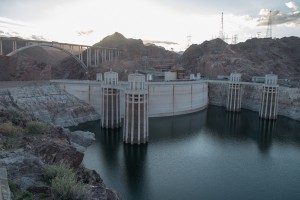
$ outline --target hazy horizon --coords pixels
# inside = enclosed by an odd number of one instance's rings
[[[155,0],[151,1],[143,0],[129,0],[125,1],[115,0],[109,1],[89,0],[85,1],[73,0],[66,0],[62,2],[57,0],[44,0],[46,1],[32,0],[23,1],[15,0],[1,0],[0,15],[0,36],[19,37],[29,39],[37,39],[53,41],[91,45],[98,42],[106,36],[118,32],[129,38],[141,39],[144,41],[153,41],[158,45],[163,46],[168,49],[172,48],[177,51],[184,50],[187,44],[187,36],[190,35],[190,43],[199,44],[206,40],[218,37],[221,29],[221,13],[224,13],[223,21],[225,37],[230,38],[227,43],[231,43],[231,39],[234,35],[238,35],[238,42],[244,41],[252,37],[257,37],[260,33],[260,37],[264,37],[266,33],[268,20],[268,16],[270,9],[272,12],[272,36],[278,38],[292,36],[296,36],[300,37],[300,17],[299,0],[295,1],[287,1],[279,0],[275,2],[270,0],[262,1],[256,0],[249,2],[243,2],[235,0],[230,0],[225,2],[218,0],[214,1],[178,0],[174,1],[168,0]]]

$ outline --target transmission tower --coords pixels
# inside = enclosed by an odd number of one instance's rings
[[[232,44],[237,44],[238,39],[238,35],[236,33],[234,36],[233,34],[232,40]]]
[[[266,34],[266,38],[272,38],[272,11],[270,11],[269,14],[268,18],[268,22]]]
[[[186,37],[187,41],[186,45],[186,49],[187,47],[188,49],[191,44],[191,37],[192,37],[189,33]]]
[[[222,11],[221,20],[221,26],[219,34],[219,38],[223,40],[224,40],[224,36],[223,25],[223,13]]]

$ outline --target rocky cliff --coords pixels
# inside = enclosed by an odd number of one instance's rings
[[[73,96],[55,86],[48,82],[33,82],[27,86],[24,81],[25,86],[16,85],[19,87],[9,87],[14,83],[9,83],[5,86],[0,89],[0,102],[2,102],[2,105],[14,105],[27,113],[29,113],[34,117],[43,121],[44,121],[65,127],[68,126],[73,126],[83,122],[96,120],[100,118],[99,114],[96,113],[93,107]]]
[[[215,39],[210,41],[206,41],[199,45],[195,44],[190,46],[184,53],[182,56],[182,60],[184,67],[194,73],[199,72],[203,75],[215,79],[219,75],[229,75],[230,73],[235,71],[241,73],[243,81],[249,81],[252,76],[264,76],[264,75],[272,72],[278,75],[280,79],[290,79],[289,85],[296,86],[299,84],[300,70],[300,51],[299,47],[300,43],[300,38],[296,37],[285,37],[287,38],[275,39],[263,39],[254,38],[231,46],[220,39]]]
[[[73,132],[53,124],[58,124],[68,126],[87,121],[98,119],[98,116],[92,107],[65,92],[46,82],[2,82],[0,85],[0,168],[7,168],[9,186],[14,199],[30,199],[34,200],[45,199],[73,199],[82,200],[79,196],[88,195],[90,199],[98,200],[119,199],[116,192],[107,188],[100,176],[94,170],[90,170],[84,167],[82,163],[85,149],[96,139],[94,133],[79,131]],[[64,182],[65,178],[57,179],[49,178],[49,169],[55,169],[58,173],[62,170],[64,177],[68,177],[67,182]],[[64,190],[59,190],[62,186],[57,187],[55,184],[63,184]],[[57,195],[64,195],[65,197],[57,198]],[[72,187],[78,189],[72,191]],[[68,193],[63,191],[68,189]],[[50,123],[42,122],[46,121]]]
[[[300,121],[300,88],[279,87],[278,111],[278,115],[286,116],[292,119]],[[242,108],[247,109],[258,112],[260,108],[261,102],[262,86],[256,85],[242,85]],[[228,84],[220,82],[209,82],[209,104],[213,105],[222,106],[226,107],[227,96]]]

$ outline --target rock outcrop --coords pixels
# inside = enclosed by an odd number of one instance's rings
[[[296,120],[300,121],[300,88],[279,87],[278,110],[278,114]],[[261,103],[262,91],[262,86],[256,85],[242,85],[241,90],[242,88],[242,108],[247,109],[258,112],[260,108]],[[228,83],[216,82],[209,82],[209,104],[213,105],[222,106],[226,106]]]
[[[220,39],[215,39],[210,41],[206,41],[199,45],[195,44],[190,46],[184,53],[182,56],[182,62],[184,67],[189,71],[194,73],[199,72],[206,77],[214,79],[219,75],[229,75],[230,73],[235,71],[241,73],[243,81],[250,81],[252,76],[264,76],[264,75],[272,72],[278,75],[280,79],[287,79],[290,81],[284,84],[294,86],[299,85],[300,69],[300,52],[299,48],[300,42],[300,38],[296,37],[287,37],[279,39],[255,38],[236,44],[228,44]]]
[[[8,87],[4,89],[0,89],[0,102],[2,98],[2,104],[8,105],[12,104],[15,105],[24,111],[31,114],[36,118],[56,125],[63,126],[73,126],[83,122],[97,120],[101,118],[95,111],[93,107],[73,96],[61,89],[47,82],[42,83],[36,83],[32,86],[16,87]]]
[[[106,187],[106,186],[100,176],[93,170],[89,170],[81,164],[84,154],[76,149],[73,145],[80,145],[85,146],[89,144],[94,137],[93,133],[78,132],[74,133],[73,140],[68,136],[73,134],[69,131],[60,127],[51,127],[48,131],[42,134],[28,134],[15,137],[0,135],[0,168],[5,167],[8,172],[8,179],[10,183],[11,181],[12,193],[19,195],[14,197],[16,198],[28,191],[31,195],[31,199],[40,199],[40,194],[51,194],[51,187],[45,181],[45,167],[51,165],[62,165],[70,167],[75,172],[77,180],[82,182],[87,185],[92,195],[92,199],[96,200],[119,199],[118,194],[114,191]],[[14,190],[21,190],[18,193]],[[75,143],[77,140],[79,144]]]

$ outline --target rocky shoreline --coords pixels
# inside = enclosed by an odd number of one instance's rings
[[[90,132],[86,132],[78,131],[72,132],[62,127],[40,121],[24,112],[11,101],[0,101],[0,168],[6,168],[8,173],[8,180],[13,199],[27,199],[23,197],[31,197],[28,199],[54,199],[58,199],[53,197],[53,188],[46,179],[45,170],[50,166],[63,166],[71,170],[75,175],[76,182],[80,182],[89,193],[91,199],[100,200],[113,199],[111,200],[119,199],[117,192],[106,187],[98,173],[94,170],[90,170],[84,167],[82,163],[85,149],[95,140],[95,135]]]

